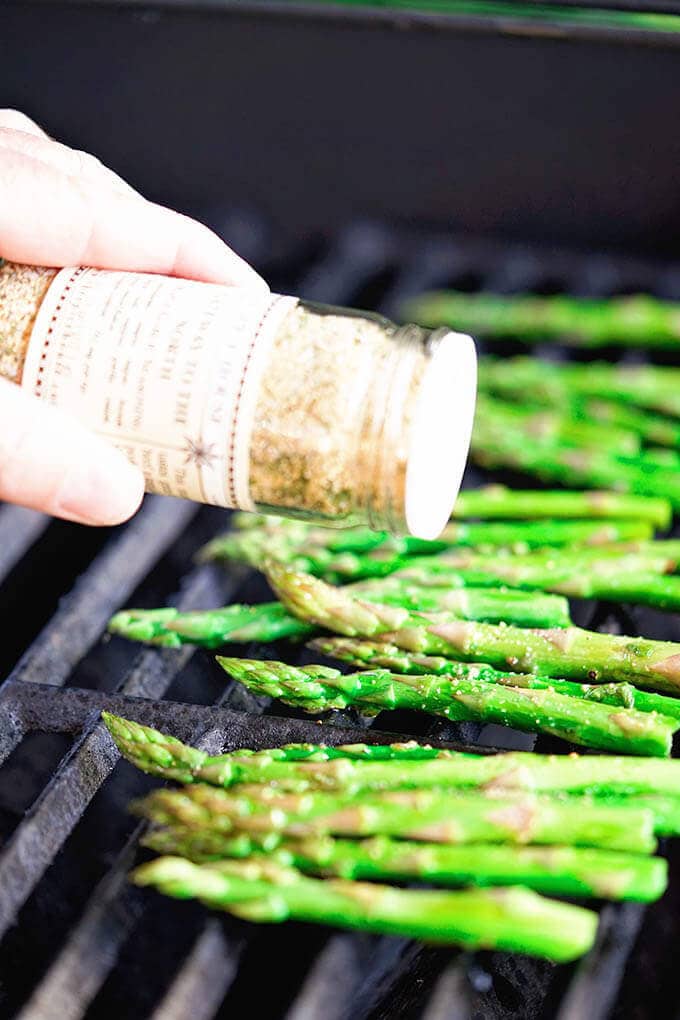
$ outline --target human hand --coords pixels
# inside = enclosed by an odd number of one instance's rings
[[[84,265],[100,268],[158,273],[214,283],[266,289],[265,282],[206,227],[182,215],[147,201],[94,157],[55,142],[27,117],[13,110],[0,110],[0,258],[19,263],[56,267]],[[28,506],[62,518],[90,524],[108,525],[122,522],[136,511],[143,495],[143,475],[117,449],[62,412],[41,403],[10,382],[0,379],[0,499]]]

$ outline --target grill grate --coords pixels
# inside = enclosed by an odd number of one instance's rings
[[[259,928],[144,893],[126,883],[141,826],[126,813],[126,803],[155,784],[120,760],[98,716],[103,706],[214,750],[319,738],[319,725],[230,684],[205,652],[146,649],[103,635],[108,617],[122,605],[201,607],[265,598],[265,584],[245,571],[191,566],[194,550],[225,526],[224,512],[153,497],[130,524],[113,532],[89,532],[10,507],[0,507],[0,604],[17,628],[0,655],[8,677],[0,693],[0,1013],[28,1019],[102,1017],[204,1020],[248,1013],[264,1020],[375,1020],[398,1017],[407,1020],[557,1018],[561,1020],[624,1020],[657,1015],[673,980],[678,864],[671,853],[671,889],[664,899],[648,909],[632,904],[603,907],[597,948],[579,965],[557,968],[529,958],[436,949],[397,939],[340,933],[310,926]],[[680,266],[654,264],[617,256],[552,252],[394,232],[366,224],[350,228],[316,258],[294,256],[267,269],[274,286],[315,300],[371,307],[392,316],[403,298],[434,286],[608,294],[640,289],[680,299]],[[458,725],[405,713],[381,713],[368,730],[351,712],[334,714],[322,733],[329,743],[407,733],[442,744],[557,749],[559,743],[490,726]],[[677,619],[645,609],[582,603],[574,607],[579,624],[680,640]],[[242,647],[244,655],[305,655],[284,645]]]

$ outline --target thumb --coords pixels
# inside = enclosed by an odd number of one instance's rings
[[[0,500],[21,504],[65,519],[96,525],[110,525],[120,523],[132,515],[138,507],[143,494],[144,482],[142,474],[114,447],[65,414],[38,401],[13,384],[0,379]]]

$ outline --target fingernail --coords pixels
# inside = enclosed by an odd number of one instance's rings
[[[125,456],[112,446],[102,443],[95,458],[86,463],[81,463],[77,470],[66,476],[54,513],[58,516],[81,523],[93,525],[113,525],[126,521],[137,509],[144,494],[144,479],[140,470],[129,462]]]

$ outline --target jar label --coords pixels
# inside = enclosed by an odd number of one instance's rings
[[[59,271],[46,295],[33,328],[21,385],[52,405],[63,408],[122,450],[145,474],[147,491],[187,498],[224,507],[254,509],[248,483],[249,449],[259,385],[268,351],[280,323],[297,299],[153,275],[78,268]]]

